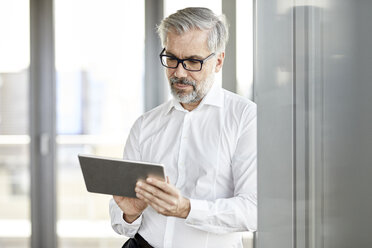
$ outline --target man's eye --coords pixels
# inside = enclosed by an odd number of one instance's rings
[[[187,62],[190,64],[194,64],[201,63],[199,61],[193,60],[188,60]]]

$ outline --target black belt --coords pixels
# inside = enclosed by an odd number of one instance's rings
[[[137,233],[136,235],[135,233],[134,239],[137,243],[137,245],[141,248],[153,248],[141,235]]]

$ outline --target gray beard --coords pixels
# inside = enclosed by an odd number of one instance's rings
[[[184,79],[173,77],[169,79],[170,83],[171,93],[175,99],[181,103],[187,104],[197,102],[204,98],[205,96],[209,91],[213,84],[214,80],[214,73],[211,73],[206,79],[206,80],[201,82],[197,85],[195,81],[190,81],[184,78]],[[186,93],[182,90],[179,90],[174,87],[175,82],[176,83],[181,83],[186,85],[190,85],[194,88],[193,89],[190,93]]]

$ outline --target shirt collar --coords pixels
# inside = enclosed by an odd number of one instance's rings
[[[207,94],[203,99],[199,105],[198,108],[203,106],[204,105],[211,105],[219,107],[223,107],[224,101],[224,97],[222,88],[219,84],[215,82]]]
[[[207,94],[202,100],[198,106],[195,110],[202,108],[205,105],[210,105],[218,107],[223,107],[224,103],[224,99],[223,92],[221,86],[214,82],[211,88]],[[182,106],[176,99],[172,98],[168,103],[165,113],[166,114],[170,113],[172,109],[174,109],[182,111],[186,111]]]

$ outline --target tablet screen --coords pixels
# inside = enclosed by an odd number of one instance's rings
[[[145,179],[148,177],[152,177],[164,179],[165,177],[164,170],[164,166],[160,164],[136,161],[132,161],[105,157],[79,154],[78,156],[83,175],[87,190],[93,193],[97,193],[130,197],[136,198],[135,188],[136,182],[140,179]]]

